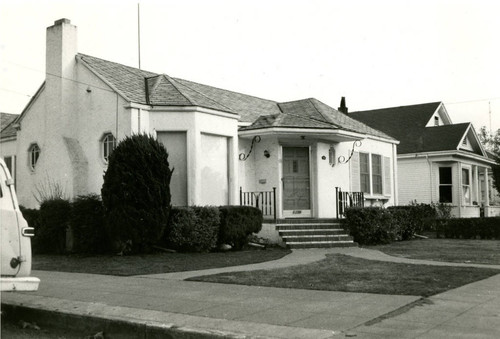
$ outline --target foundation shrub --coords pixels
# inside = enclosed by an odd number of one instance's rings
[[[32,247],[34,253],[55,254],[61,254],[65,252],[66,246],[66,234],[71,213],[71,203],[67,200],[57,198],[56,199],[46,200],[41,203],[39,212],[38,227],[35,226],[35,237],[33,237]]]
[[[435,207],[429,204],[419,204],[414,201],[411,205],[401,206],[396,206],[388,207],[388,209],[393,215],[398,226],[400,235],[402,240],[408,240],[414,237],[415,234],[420,234],[424,231],[432,229],[435,220],[437,216],[437,212]]]
[[[220,214],[220,226],[218,234],[218,245],[227,244],[231,245],[234,250],[239,250],[248,243],[248,239],[251,234],[260,232],[262,228],[263,216],[261,211],[257,208],[249,206],[219,206]]]
[[[165,240],[167,246],[183,252],[207,252],[215,248],[217,244],[217,236],[220,224],[219,211],[217,207],[173,207],[170,212],[169,229]]]
[[[150,252],[155,244],[161,239],[168,223],[171,196],[169,187],[172,173],[169,167],[168,154],[164,146],[152,136],[146,135],[133,135],[120,142],[109,158],[109,162],[101,192],[103,202],[107,233],[110,236],[116,250],[125,248],[133,253]]]
[[[79,196],[72,202],[71,216],[70,223],[73,235],[73,251],[78,253],[99,254],[108,252],[112,249],[106,232],[104,220],[104,210],[100,196],[93,194],[89,195]]]
[[[345,214],[346,218],[344,224],[355,241],[361,245],[367,245],[386,244],[396,240],[400,237],[399,235],[398,228],[390,211],[382,208],[368,207],[370,208],[350,208],[346,209]],[[397,215],[402,217],[403,213]]]
[[[464,239],[500,239],[500,217],[491,217],[487,218],[463,218],[443,219],[439,219],[436,224],[436,233],[437,237]]]
[[[33,209],[25,208],[24,206],[20,205],[19,207],[22,214],[24,218],[27,222],[29,226],[35,228],[35,235],[40,223],[40,211],[37,209]]]

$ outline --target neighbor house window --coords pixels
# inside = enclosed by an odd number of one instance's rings
[[[105,162],[108,162],[110,156],[116,146],[116,140],[114,136],[110,133],[108,133],[103,136],[101,143],[102,143],[102,155]]]
[[[372,157],[372,182],[373,194],[382,194],[383,190],[382,181],[382,159],[380,155],[373,154]]]
[[[360,173],[360,186],[362,192],[370,194],[370,173],[369,158],[369,154],[365,153],[359,153]]]
[[[464,205],[470,205],[471,203],[471,196],[470,177],[470,173],[469,169],[462,169],[462,201]]]
[[[434,124],[435,126],[439,126],[439,118],[440,117],[436,116],[434,118]]]
[[[41,151],[38,145],[37,144],[33,144],[29,147],[28,151],[29,161],[29,166],[31,170],[35,170],[36,165],[38,161]]]
[[[439,202],[444,203],[451,203],[452,201],[452,168],[450,167],[440,167],[439,170]]]

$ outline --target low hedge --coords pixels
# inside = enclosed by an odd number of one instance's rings
[[[103,207],[102,201],[99,195],[93,194],[82,196],[78,196],[72,203],[70,224],[73,234],[73,251],[78,253],[97,254],[107,253],[111,250],[110,240],[106,232]]]
[[[66,232],[69,225],[69,219],[71,212],[71,205],[69,201],[62,199],[53,199],[42,202],[39,211],[39,224],[37,228],[35,228],[35,237],[33,237],[32,247],[34,253],[55,254],[61,254],[66,252]]]
[[[248,237],[253,233],[259,233],[262,227],[263,217],[261,210],[257,208],[249,206],[219,206],[220,216],[220,225],[218,235],[218,245],[227,244],[231,245],[233,249],[238,250],[248,243]]]
[[[414,235],[431,228],[437,215],[436,209],[432,205],[422,204],[412,204],[414,205],[390,207],[386,209],[378,207],[368,208],[353,208],[347,209],[345,213],[346,219],[344,224],[355,241],[362,245],[367,245],[386,244],[398,240],[408,240],[414,237]]]
[[[219,211],[217,207],[172,207],[165,241],[168,246],[180,251],[189,252],[207,252],[216,247],[220,221],[219,215]]]
[[[500,239],[500,217],[489,217],[487,218],[464,218],[440,219],[436,221],[436,233],[437,237],[464,239]]]

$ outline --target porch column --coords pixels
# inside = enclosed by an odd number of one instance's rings
[[[485,206],[489,206],[489,178],[488,167],[486,167],[484,168],[485,184]]]
[[[473,173],[474,191],[475,198],[474,201],[476,201],[479,205],[480,199],[479,193],[480,191],[479,187],[480,183],[479,176],[478,166],[474,166],[473,169]]]

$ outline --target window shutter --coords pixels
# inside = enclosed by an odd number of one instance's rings
[[[391,195],[392,188],[391,183],[391,158],[389,157],[383,157],[384,178],[383,186],[384,188],[384,195],[389,196]]]
[[[352,192],[358,192],[361,190],[360,177],[359,152],[354,152],[352,156],[350,161],[351,181],[351,188]]]

